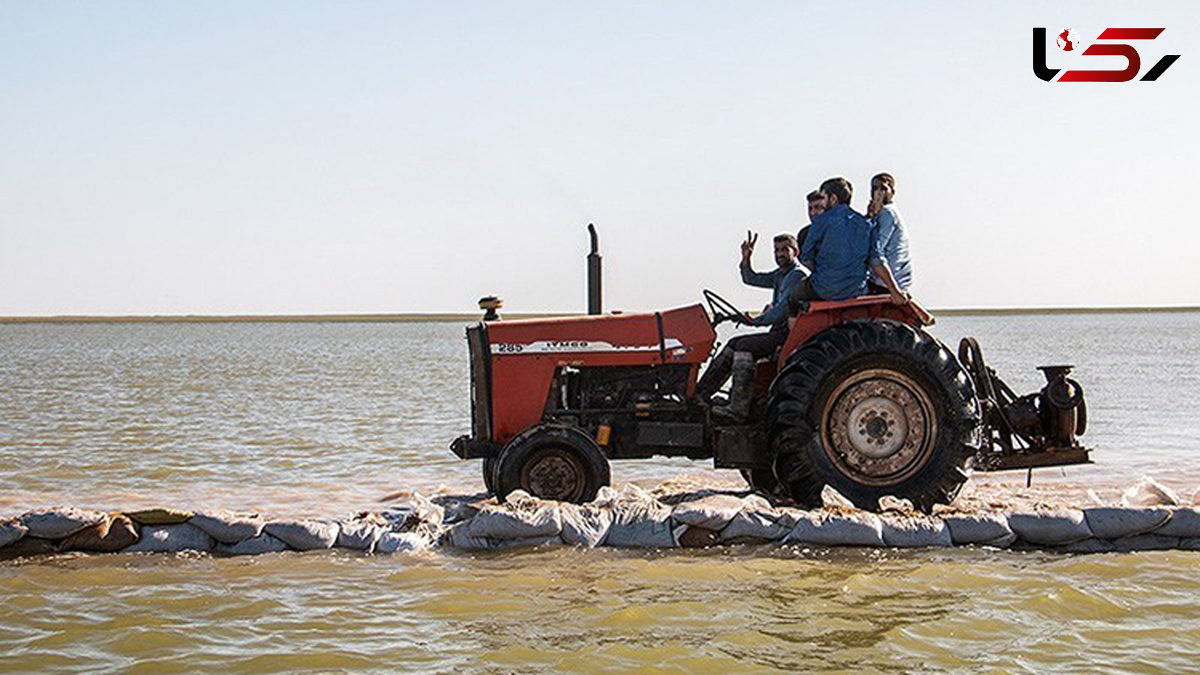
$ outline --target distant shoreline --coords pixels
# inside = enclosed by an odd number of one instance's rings
[[[469,313],[322,314],[300,315],[131,315],[109,316],[102,315],[0,316],[0,324],[61,323],[374,323],[473,322],[481,319],[481,312]],[[1179,306],[1175,307],[1057,308],[946,308],[929,310],[936,316],[993,316],[1103,314],[1144,314],[1200,312],[1200,306]],[[504,318],[519,319],[578,316],[583,313],[503,313]]]

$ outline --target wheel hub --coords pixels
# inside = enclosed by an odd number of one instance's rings
[[[543,499],[563,501],[575,501],[582,495],[585,479],[582,468],[569,454],[557,449],[550,449],[527,464],[523,473],[522,483],[530,493]]]
[[[931,453],[936,433],[932,402],[918,384],[902,373],[887,368],[860,372],[842,382],[829,398],[825,409],[822,439],[825,452],[840,469],[858,482],[873,485],[895,484],[910,476],[922,467]]]
[[[871,458],[880,459],[893,455],[901,449],[908,435],[908,423],[905,409],[891,399],[880,396],[872,396],[851,406],[846,430],[849,443],[858,452]]]

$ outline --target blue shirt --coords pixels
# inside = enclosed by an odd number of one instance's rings
[[[908,237],[899,212],[893,204],[887,204],[873,219],[874,224],[871,259],[872,265],[886,261],[898,286],[903,290],[907,290],[911,284],[912,274]],[[872,272],[871,279],[875,284],[884,285],[881,279]]]
[[[748,265],[744,264],[740,265],[741,276],[744,283],[751,286],[773,289],[771,308],[753,319],[753,325],[762,326],[770,325],[774,329],[782,326],[786,329],[787,309],[788,299],[794,287],[799,285],[808,275],[798,263],[793,262],[792,266],[785,268],[778,268],[768,273],[757,273]]]
[[[811,282],[814,290],[821,298],[829,300],[842,300],[866,294],[868,274],[868,257],[870,253],[872,240],[872,225],[865,217],[843,204],[839,204],[814,218],[800,256],[800,263],[812,270]]]

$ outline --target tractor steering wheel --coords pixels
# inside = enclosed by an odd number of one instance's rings
[[[714,328],[725,321],[731,321],[740,325],[748,325],[752,323],[751,318],[727,300],[712,291],[704,289],[703,294],[712,315],[712,324]]]

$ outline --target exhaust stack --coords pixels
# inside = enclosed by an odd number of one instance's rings
[[[588,315],[597,315],[602,313],[602,259],[598,251],[598,236],[594,224],[589,223],[587,227],[590,237],[590,252],[587,257],[587,281]]]

